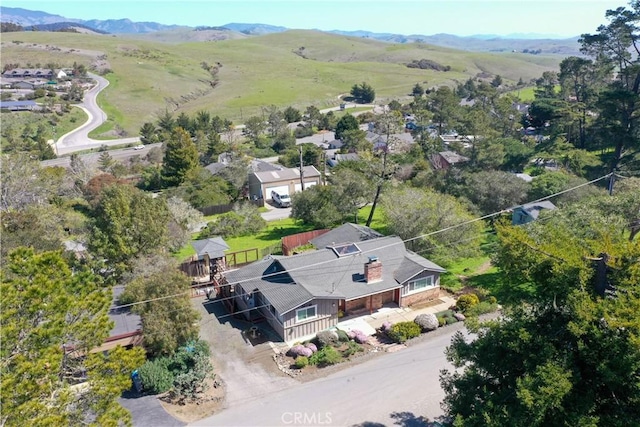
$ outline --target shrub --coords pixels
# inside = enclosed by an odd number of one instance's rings
[[[489,296],[486,300],[489,304],[495,304],[497,303],[497,299],[493,296]]]
[[[447,325],[455,323],[458,321],[455,317],[451,316],[447,316],[449,317],[445,317],[445,320]]]
[[[368,342],[369,341],[369,337],[365,334],[361,332],[358,331],[355,336],[354,339],[355,342],[359,344],[364,344]]]
[[[478,315],[489,313],[497,310],[498,306],[496,303],[491,304],[487,301],[484,301],[470,308],[466,313],[467,316],[480,316]]]
[[[425,313],[426,314],[421,314],[416,317],[413,321],[424,331],[429,331],[437,329],[439,325],[439,322],[435,314]]]
[[[356,334],[355,331],[349,331],[348,330],[347,335],[349,339],[354,339]]]
[[[337,332],[339,341],[341,342],[345,342],[349,341],[349,337],[345,331],[339,329],[335,332]]]
[[[334,344],[338,342],[338,335],[335,331],[331,330],[324,331],[318,332],[316,336],[318,343],[321,348]]]
[[[339,362],[342,358],[341,354],[333,347],[329,345],[326,345],[316,353],[312,355],[309,359],[309,363],[315,365],[321,366],[332,365]]]
[[[381,331],[385,333],[387,333],[391,328],[393,323],[386,321],[382,324],[381,329]]]
[[[310,342],[310,343],[305,344],[305,346],[306,348],[311,350],[314,353],[318,351],[317,346],[313,343]]]
[[[173,384],[174,377],[168,367],[170,360],[169,358],[162,357],[155,360],[146,361],[138,371],[143,387],[147,391],[152,394],[157,394],[162,393],[170,389]]]
[[[361,352],[365,350],[359,345],[355,342],[351,341],[348,344],[347,348],[342,352],[342,356],[344,357],[348,357],[358,352]]]
[[[302,345],[296,345],[289,350],[290,355],[293,357],[297,357],[301,356],[305,357],[309,357],[313,354],[313,350],[309,348]]]
[[[440,316],[442,317],[438,317],[439,328],[440,327],[445,326],[446,324],[446,320],[444,316]]]
[[[419,336],[421,332],[421,328],[416,323],[412,322],[400,322],[392,326],[388,334],[389,337],[396,342],[403,343],[409,339]]]
[[[295,361],[295,367],[299,369],[303,369],[305,367],[309,365],[309,360],[307,357],[303,356],[299,356]]]
[[[465,312],[470,308],[478,304],[479,300],[478,296],[474,294],[464,294],[458,298],[456,306],[459,309],[463,312]]]

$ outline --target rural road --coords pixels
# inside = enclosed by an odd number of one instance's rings
[[[109,85],[109,81],[100,76],[91,73],[87,74],[98,83],[92,88],[84,93],[83,102],[75,106],[82,109],[88,115],[88,120],[81,126],[59,137],[55,144],[54,151],[59,155],[63,155],[78,151],[94,148],[103,145],[118,145],[139,142],[139,137],[109,140],[94,140],[89,138],[88,134],[106,121],[107,117],[106,113],[98,106],[96,100],[98,93]]]
[[[142,158],[146,156],[151,149],[155,147],[161,147],[162,143],[157,143],[155,144],[145,145],[143,149],[135,150],[133,147],[113,150],[109,150],[109,154],[114,160],[126,163],[129,158],[137,155]],[[59,158],[42,161],[40,162],[43,167],[50,167],[59,166],[68,168],[70,164],[70,157],[57,157]],[[89,166],[97,165],[101,152],[92,152],[94,153],[80,154],[79,158]]]
[[[263,426],[312,425],[335,426],[380,426],[397,424],[416,426],[428,426],[426,419],[433,421],[444,414],[439,405],[445,395],[439,384],[440,369],[452,367],[446,360],[444,349],[449,345],[454,332],[464,328],[461,321],[460,326],[452,325],[445,330],[437,331],[420,342],[394,353],[385,354],[349,368],[331,374],[326,377],[236,404],[217,414],[192,424],[192,426]],[[404,419],[404,424],[397,422]]]

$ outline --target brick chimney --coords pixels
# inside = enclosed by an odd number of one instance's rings
[[[364,278],[367,283],[373,283],[378,282],[382,280],[382,263],[379,261],[377,256],[370,256],[368,262],[364,266]]]

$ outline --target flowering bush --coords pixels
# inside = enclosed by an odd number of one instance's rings
[[[309,343],[305,344],[305,347],[309,349],[314,353],[318,351],[317,346],[313,343]]]
[[[381,331],[385,333],[386,333],[391,329],[392,325],[392,323],[388,321],[386,321],[382,324],[381,329]]]
[[[347,335],[349,339],[354,339],[356,335],[354,331],[349,331],[348,330]]]
[[[439,325],[439,322],[435,314],[429,313],[424,313],[426,314],[421,314],[417,316],[414,320],[415,323],[420,326],[423,331],[429,331],[437,329]]]
[[[294,357],[302,356],[306,357],[310,357],[313,353],[312,349],[306,347],[302,345],[296,345],[290,349],[289,353]]]
[[[361,332],[355,334],[354,340],[356,343],[363,344],[367,343],[369,341],[369,337],[363,333]]]

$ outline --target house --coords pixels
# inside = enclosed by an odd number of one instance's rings
[[[337,165],[341,162],[348,161],[358,161],[360,156],[356,153],[349,153],[343,154],[335,153],[332,158],[331,158],[327,160],[327,164],[331,167],[333,167]]]
[[[415,142],[413,136],[409,133],[406,132],[387,135],[383,135],[370,131],[368,131],[365,136],[366,140],[373,144],[373,151],[382,150],[386,150],[388,146],[390,152],[400,152],[405,151]]]
[[[462,163],[469,161],[469,158],[458,154],[452,151],[443,151],[433,155],[431,158],[431,162],[435,170],[442,169],[447,170],[453,166]]]
[[[403,307],[439,298],[439,277],[445,270],[434,263],[406,249],[403,241],[399,237],[390,236],[333,245],[321,249],[287,257],[271,256],[234,271],[229,271],[225,275],[234,297],[234,310],[244,315],[248,319],[263,317],[284,341],[297,340],[338,325],[342,315],[354,315],[373,312],[388,304]]]
[[[119,307],[119,297],[124,291],[124,286],[118,285],[113,287],[113,297],[112,304],[107,315],[114,325],[108,337],[102,345],[91,350],[92,353],[107,351],[119,346],[125,347],[141,345],[143,340],[141,319],[139,315],[132,313],[130,307]]]
[[[552,202],[548,201],[542,201],[538,202],[534,202],[517,207],[513,210],[512,219],[512,225],[522,225],[536,220],[540,216],[541,211],[545,210],[555,210],[556,206]]]
[[[35,101],[0,101],[0,110],[17,111],[29,111],[35,109],[37,106]]]
[[[472,135],[444,134],[446,135],[440,135],[439,137],[444,146],[447,147],[451,144],[456,144],[456,143],[460,144],[463,148],[470,148],[472,145],[472,143],[476,138]]]
[[[19,78],[23,79],[28,78],[36,78],[50,80],[55,77],[61,78],[62,77],[66,77],[67,75],[64,71],[60,70],[42,69],[43,68],[31,69],[17,68],[5,71],[2,75],[3,77],[12,78]]]
[[[255,172],[251,172],[248,177],[249,189],[249,197],[252,199],[263,199],[267,200],[271,199],[271,193],[274,191],[279,194],[292,194],[302,189],[300,177],[300,168],[282,168],[274,170]],[[304,166],[302,172],[304,184],[305,188],[320,184],[321,180],[321,173],[313,166]]]

